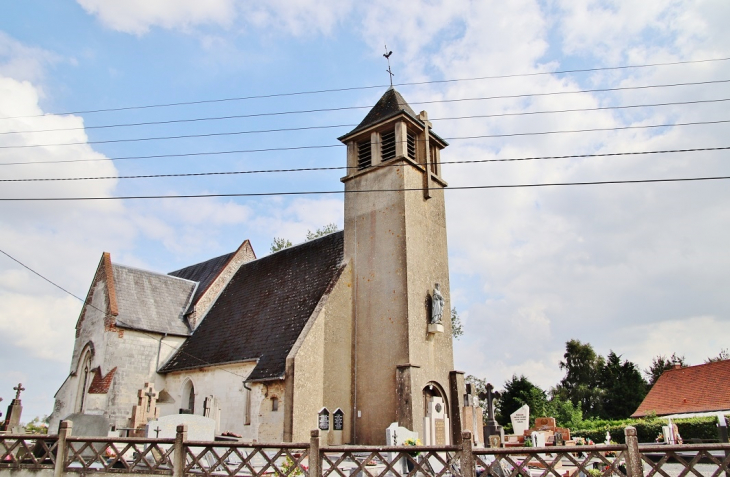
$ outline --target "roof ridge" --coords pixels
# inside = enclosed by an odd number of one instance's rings
[[[151,275],[162,277],[170,279],[184,281],[193,284],[197,285],[199,282],[178,277],[164,273],[158,272],[153,271],[132,266],[125,265],[114,263],[112,263],[112,267],[117,267],[140,272],[145,273]]]

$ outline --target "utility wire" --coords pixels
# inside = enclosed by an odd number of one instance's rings
[[[64,201],[116,200],[151,199],[209,198],[234,197],[296,196],[301,195],[323,195],[363,193],[404,192],[423,191],[423,188],[406,188],[402,189],[379,189],[357,190],[322,191],[265,192],[259,193],[219,193],[203,194],[131,196],[81,197],[26,198],[0,198],[4,202],[31,202]],[[522,188],[589,185],[626,184],[674,182],[683,182],[717,180],[723,180],[730,179],[730,176],[712,176],[706,177],[655,179],[627,180],[580,182],[543,183],[529,184],[486,185],[472,186],[449,186],[447,190],[466,190],[489,189]]]
[[[388,87],[390,85],[365,86],[340,88],[257,95],[182,102],[166,103],[90,110],[84,110],[55,113],[50,113],[58,115],[85,114],[155,108],[215,103],[259,99],[327,93],[382,88]],[[578,73],[652,67],[723,61],[730,60],[730,57],[718,58],[635,65],[627,65],[612,67],[604,67],[580,69],[560,70],[549,72],[541,72],[500,75],[452,79],[397,83],[394,86],[409,86],[483,80],[558,74]],[[0,119],[15,119],[41,117],[45,115],[33,115],[29,116],[1,117]]]
[[[68,143],[38,144],[7,146],[0,146],[0,149],[22,149],[44,147],[69,146],[74,145],[115,143],[181,139],[208,137],[214,137],[246,134],[304,130],[345,127],[351,127],[355,125],[332,125],[330,126],[311,126],[295,128],[287,128],[263,130],[256,130],[210,133],[170,136],[92,141]],[[651,125],[629,126],[572,130],[565,130],[499,134],[452,137],[443,138],[449,141],[471,139],[538,135],[593,132],[602,131],[667,127],[698,125],[717,124],[730,122],[730,120],[718,120],[716,121],[705,121]]]
[[[225,175],[236,175],[266,173],[281,173],[315,171],[361,169],[357,166],[339,166],[335,167],[318,167],[283,169],[211,172],[189,173],[157,174],[122,176],[74,177],[68,178],[34,178],[12,179],[0,179],[0,182],[28,182],[61,181],[104,180],[161,178],[178,177],[191,177]],[[651,151],[627,152],[572,155],[491,159],[453,161],[441,161],[442,165],[504,162],[538,160],[547,160],[571,158],[579,158],[600,157],[678,153],[729,150],[730,146],[723,147],[683,149]],[[402,164],[382,164],[377,167],[402,167]]]
[[[128,123],[91,126],[85,126],[70,128],[64,128],[0,132],[0,135],[54,132],[114,128],[198,122],[225,120],[267,116],[322,112],[352,109],[364,109],[371,108],[371,106],[352,106],[354,107],[331,108],[263,113],[209,117]],[[713,103],[730,101],[730,98],[721,98],[719,99],[701,100],[674,102],[601,107],[554,110],[530,111],[507,113],[484,114],[476,115],[435,118],[429,118],[430,121],[454,120],[529,115],[595,111],[652,107]]]
[[[112,318],[124,328],[128,328],[146,335],[157,340],[158,336],[153,335],[145,330],[131,326],[106,311],[99,308],[62,287],[12,256],[0,248],[1,253],[29,271],[65,293],[75,298],[80,301],[86,306],[90,307],[100,312],[106,317]],[[189,353],[180,350],[180,348],[160,340],[160,342],[180,353],[199,361],[203,366],[212,366],[215,365]],[[224,368],[220,369],[245,380],[248,377],[240,375]]]

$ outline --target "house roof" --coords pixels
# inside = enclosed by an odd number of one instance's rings
[[[187,309],[197,286],[195,282],[179,278],[115,264],[112,267],[118,312],[114,322],[118,327],[185,336],[189,335],[190,331],[183,318],[183,314]]]
[[[235,256],[236,252],[232,252],[227,254],[219,256],[197,264],[192,265],[176,271],[170,272],[169,275],[199,283],[192,298],[191,306],[194,306],[210,285],[215,280],[231,259]]]
[[[726,360],[694,366],[667,370],[658,379],[632,417],[641,417],[654,413],[658,415],[720,411],[730,409],[730,360]]]
[[[248,379],[253,381],[282,378],[285,372],[286,358],[320,300],[338,275],[344,255],[344,233],[340,231],[278,252],[242,265],[231,279],[200,325],[160,371],[164,373],[206,366],[257,360],[257,364]]]

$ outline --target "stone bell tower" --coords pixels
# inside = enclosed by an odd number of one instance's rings
[[[453,371],[453,360],[444,189],[447,185],[441,176],[440,152],[448,144],[432,131],[426,112],[416,114],[397,91],[390,87],[356,128],[338,139],[347,145],[347,175],[341,179],[345,186],[345,259],[351,261],[353,273],[353,324],[352,377],[354,442],[362,444],[384,444],[385,429],[393,422],[417,432],[424,443],[450,443],[460,430],[459,408],[463,393],[463,376]]]

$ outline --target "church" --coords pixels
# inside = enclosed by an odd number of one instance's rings
[[[341,433],[336,444],[385,444],[385,429],[394,422],[418,433],[425,445],[459,443],[465,395],[463,373],[454,370],[444,189],[447,185],[441,174],[440,153],[448,144],[433,131],[425,111],[417,114],[391,86],[356,128],[338,139],[347,146],[343,230],[258,258],[247,240],[234,252],[166,274],[141,270],[115,263],[109,253],[103,253],[76,325],[75,344],[68,376],[56,394],[50,429],[73,413],[105,416],[113,432],[122,435],[153,418],[174,414],[199,414],[215,420],[216,433],[237,433],[245,441],[272,442],[306,442],[323,409],[340,416]]]

